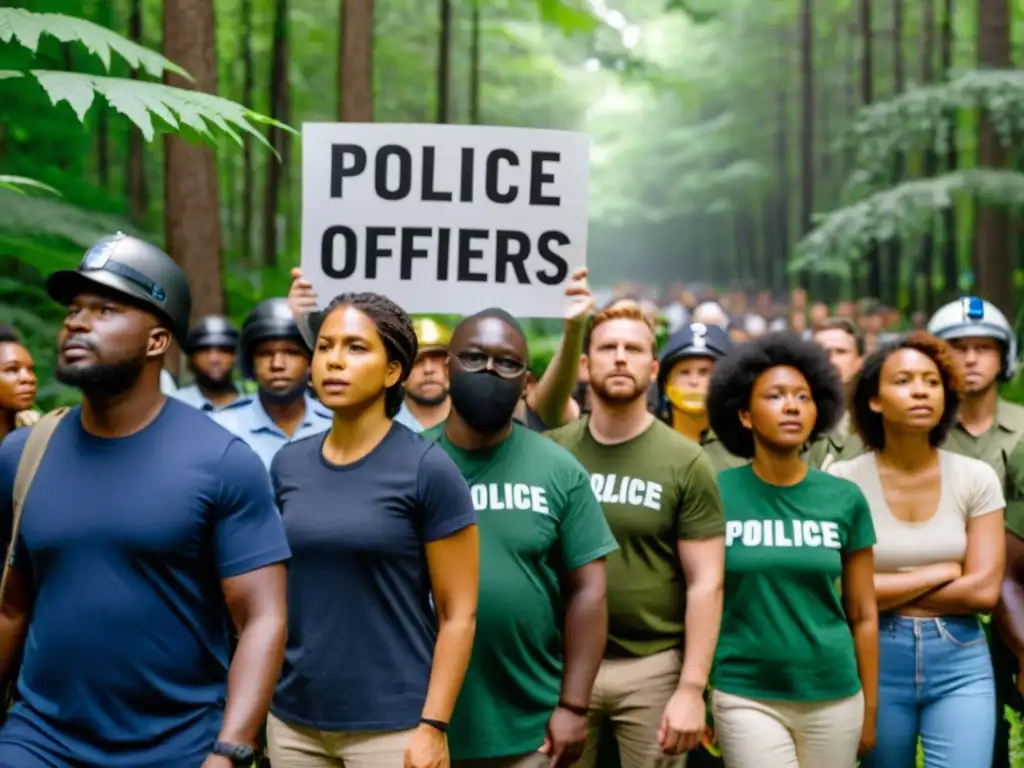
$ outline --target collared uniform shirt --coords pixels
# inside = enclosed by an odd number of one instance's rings
[[[204,396],[196,383],[175,391],[171,396],[201,411],[208,413],[237,408],[246,405],[252,400],[252,396],[237,389],[238,398],[222,407],[217,407]]]
[[[423,432],[425,428],[418,421],[409,409],[404,401],[403,401],[400,409],[393,420],[398,423],[417,433]]]
[[[746,465],[751,461],[735,455],[728,451],[712,430],[708,429],[700,435],[700,445],[710,460],[716,473],[721,471]]]
[[[332,413],[309,395],[305,394],[306,411],[302,421],[294,435],[289,437],[268,415],[258,396],[243,406],[210,413],[211,418],[247,443],[258,455],[268,470],[274,457],[282,447],[297,440],[324,432],[332,425]]]
[[[1019,537],[1024,539],[1024,439],[1024,408],[1001,399],[997,403],[995,420],[987,431],[977,436],[970,434],[959,422],[954,425],[942,447],[949,451],[982,460],[994,468],[1003,487],[1006,501],[1005,527]]]
[[[864,453],[866,449],[861,438],[853,429],[849,412],[844,412],[840,421],[832,431],[812,443],[806,455],[807,462],[812,467],[825,471],[834,463],[855,458]]]

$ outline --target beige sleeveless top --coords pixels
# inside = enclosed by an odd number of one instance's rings
[[[828,468],[829,473],[849,480],[857,484],[869,503],[877,539],[874,554],[876,572],[892,572],[911,569],[939,562],[964,562],[967,542],[967,520],[1005,509],[1005,501],[1002,488],[995,470],[986,462],[940,449],[940,498],[935,515],[924,522],[911,523],[900,520],[892,515],[886,503],[878,472],[875,452],[869,452],[851,460],[837,462]]]

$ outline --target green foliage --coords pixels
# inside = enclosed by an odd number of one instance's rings
[[[0,174],[0,189],[4,189],[12,191],[19,194],[25,194],[27,188],[45,191],[55,195],[60,195],[59,191],[48,185],[36,180],[24,177]]]
[[[964,196],[994,204],[1024,204],[1024,175],[1013,171],[978,168],[954,172],[937,177],[912,180],[873,194],[858,202],[828,214],[808,236],[802,240],[789,267],[791,271],[810,269],[841,270],[837,262],[860,258],[874,242],[885,242],[900,238],[920,237],[930,229],[936,213],[953,205]]]
[[[1015,137],[1024,134],[1024,70],[972,70],[964,73],[947,82],[925,87],[915,87],[900,95],[863,108],[849,130],[848,138],[857,145],[856,170],[850,179],[851,192],[856,192],[887,181],[896,155],[912,156],[923,149],[930,149],[941,155],[947,152],[953,140],[949,115],[983,108],[1005,144],[1010,145]]]
[[[140,68],[154,77],[160,77],[166,72],[173,72],[191,80],[191,75],[168,59],[125,38],[106,28],[85,19],[52,13],[36,13],[20,8],[0,8],[0,42],[7,43],[14,42],[34,53],[38,51],[41,39],[45,34],[65,43],[78,42],[100,59],[105,70],[111,70],[111,52],[117,53],[133,68]]]

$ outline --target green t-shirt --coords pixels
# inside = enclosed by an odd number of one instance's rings
[[[723,511],[714,468],[699,446],[656,419],[647,430],[627,442],[611,445],[598,443],[590,433],[588,417],[551,432],[547,435],[571,452],[590,474],[591,483],[621,550],[607,558],[609,627],[606,657],[642,657],[681,646],[685,607],[685,585],[677,550],[678,539],[703,539],[724,535]]]
[[[773,486],[759,479],[750,466],[723,471],[718,476],[726,517],[726,565],[723,621],[712,674],[714,686],[727,693],[758,699],[798,701],[824,701],[852,696],[861,688],[852,637],[834,581],[842,575],[842,557],[875,544],[875,536],[869,505],[856,484],[811,468],[802,483],[788,487]]]
[[[470,487],[478,518],[480,541],[480,585],[474,645],[469,667],[448,732],[452,760],[512,756],[534,751],[542,745],[547,721],[558,703],[562,679],[563,574],[607,555],[617,548],[583,467],[566,451],[538,433],[514,423],[510,437],[492,449],[468,452],[452,445],[443,434],[444,423],[422,433],[426,439],[436,440],[456,463]]]

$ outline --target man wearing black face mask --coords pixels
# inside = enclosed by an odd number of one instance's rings
[[[515,319],[501,309],[490,309],[466,319],[456,328],[450,343],[448,360],[452,409],[449,420],[422,434],[437,441],[455,461],[470,487],[478,518],[481,551],[480,594],[473,654],[448,734],[454,768],[565,768],[579,758],[585,741],[588,704],[607,636],[604,557],[617,548],[584,469],[569,453],[546,438],[512,421],[525,384],[528,360],[524,334]]]
[[[243,324],[239,345],[239,361],[242,372],[248,379],[255,379],[259,387],[258,396],[246,405],[212,413],[213,419],[248,443],[268,469],[278,450],[290,442],[325,431],[331,426],[332,415],[307,394],[311,353],[303,340],[286,299],[267,299],[257,305]]]

